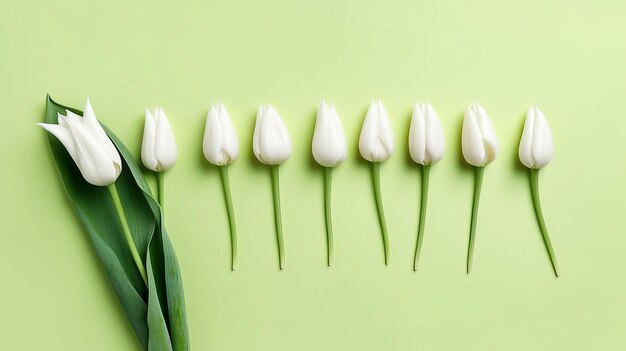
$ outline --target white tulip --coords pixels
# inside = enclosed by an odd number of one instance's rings
[[[171,168],[177,160],[177,148],[173,132],[166,116],[162,108],[155,108],[152,112],[146,109],[143,139],[142,143],[141,154],[142,161],[147,169],[157,172],[162,172]]]
[[[428,165],[433,164],[442,159],[445,149],[445,142],[443,132],[437,115],[432,107],[429,103],[414,104],[409,134],[409,149],[411,157],[417,164]]]
[[[320,104],[317,115],[312,144],[312,151],[314,159],[321,165],[325,167],[335,167],[347,159],[347,142],[342,124],[334,105],[327,105],[323,100]]]
[[[498,144],[494,130],[488,115],[482,106],[477,103],[473,103],[466,110],[463,123],[462,136],[462,152],[465,159],[469,164],[478,167],[483,167],[495,160],[499,152]]]
[[[290,137],[286,126],[278,113],[270,103],[265,107],[260,105],[257,114],[253,138],[253,152],[259,161],[267,165],[277,165],[281,164],[290,158],[292,151],[292,147]]]
[[[394,150],[394,140],[389,120],[384,107],[381,101],[377,100],[372,102],[367,112],[362,128],[359,141],[359,149],[362,156],[365,160],[372,162],[383,162],[390,158]]]
[[[519,147],[519,157],[522,163],[528,168],[539,169],[545,166],[552,160],[553,154],[553,141],[550,127],[543,113],[536,107],[531,107],[528,111],[526,118],[522,135]]]
[[[122,169],[121,159],[117,150],[99,123],[88,98],[82,117],[66,109],[66,117],[58,113],[58,124],[36,123],[55,136],[64,146],[78,167],[85,180],[91,184],[98,186],[107,186],[114,183],[120,174]]]
[[[227,165],[235,161],[239,153],[239,145],[237,136],[233,125],[229,115],[224,105],[220,102],[217,106],[211,106],[207,115],[203,143],[203,152],[206,159],[212,164],[220,166]]]

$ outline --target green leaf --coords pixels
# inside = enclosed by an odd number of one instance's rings
[[[85,181],[71,158],[61,143],[52,135],[47,136],[53,158],[64,188],[72,205],[83,223],[123,309],[143,348],[147,350],[189,350],[189,340],[186,318],[182,280],[175,253],[164,227],[161,210],[150,190],[137,163],[123,144],[108,128],[102,126],[117,148],[122,159],[122,172],[116,183],[132,235],[141,257],[145,258],[149,277],[149,289],[146,287],[123,237],[113,202],[106,188],[94,186]],[[45,123],[58,123],[57,113],[65,114],[66,108],[82,116],[81,111],[58,104],[47,96]]]

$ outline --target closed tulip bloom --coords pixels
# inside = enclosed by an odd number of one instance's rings
[[[58,124],[37,123],[56,137],[64,146],[78,167],[84,179],[92,185],[101,186],[107,186],[113,184],[121,173],[122,167],[120,155],[98,121],[89,100],[87,100],[82,118],[70,110],[66,110],[66,116],[58,114]]]
[[[322,101],[318,110],[313,138],[312,145],[312,151],[314,159],[324,168],[324,179],[325,217],[327,233],[327,262],[330,267],[333,261],[333,234],[331,210],[331,195],[332,171],[334,167],[345,161],[347,154],[347,142],[342,124],[334,105],[329,105]]]
[[[437,115],[432,107],[429,103],[414,104],[409,133],[409,149],[411,157],[415,163],[425,165],[429,165],[437,162],[443,157],[445,149],[445,142],[443,132]]]
[[[367,112],[363,123],[359,141],[359,151],[364,159],[371,162],[383,162],[390,158],[394,150],[394,139],[387,113],[381,101],[377,100],[372,102]]]
[[[279,258],[279,266],[281,270],[285,267],[285,253],[283,239],[283,233],[280,194],[279,165],[283,163],[290,158],[292,150],[291,141],[286,126],[278,113],[270,103],[266,106],[259,106],[256,118],[256,123],[253,138],[253,151],[258,160],[262,163],[270,166],[271,174],[275,221]]]
[[[414,270],[417,270],[421,249],[421,244],[423,240],[427,205],[430,169],[431,165],[439,161],[443,157],[445,149],[445,142],[443,132],[438,118],[432,106],[428,103],[422,103],[418,104],[414,104],[408,139],[410,155],[414,162],[422,165],[422,179],[421,200],[419,221],[414,260]]]
[[[473,103],[466,110],[463,123],[462,136],[462,152],[466,162],[475,167],[475,180],[473,201],[470,228],[470,236],[468,248],[467,262],[466,271],[468,275],[471,272],[473,263],[473,257],[479,205],[485,166],[494,161],[498,154],[498,144],[494,130],[490,120],[486,112],[482,106],[477,103]]]
[[[494,130],[488,115],[482,106],[477,103],[473,103],[467,109],[464,117],[462,133],[462,152],[465,159],[469,164],[478,167],[482,167],[494,161],[499,152],[498,144]]]
[[[142,143],[141,154],[142,161],[147,169],[157,172],[163,172],[171,168],[175,163],[177,159],[177,148],[174,135],[168,120],[162,108],[155,108],[152,112],[146,109],[143,139]]]
[[[378,214],[384,249],[384,261],[387,266],[389,260],[389,243],[388,234],[382,199],[382,194],[380,184],[380,163],[390,158],[394,150],[394,140],[389,119],[385,109],[380,99],[371,103],[366,114],[362,127],[359,142],[359,149],[360,153],[364,159],[371,162],[371,167],[374,193]]]
[[[253,152],[259,161],[267,165],[280,165],[291,157],[292,149],[291,140],[286,126],[278,113],[270,103],[265,107],[260,105],[257,114],[253,138]]]
[[[221,176],[224,196],[229,222],[231,238],[231,270],[235,269],[237,258],[237,233],[235,215],[233,207],[228,168],[229,164],[235,161],[239,153],[239,145],[237,136],[229,115],[224,105],[220,102],[217,106],[211,106],[207,115],[203,143],[203,152],[206,159],[211,163],[219,167]]]
[[[314,159],[321,165],[325,167],[334,167],[346,160],[347,154],[347,142],[342,124],[334,105],[328,105],[323,101],[319,105],[312,144],[312,151]]]
[[[557,277],[560,275],[559,267],[554,250],[545,221],[542,209],[539,192],[539,171],[552,160],[554,147],[551,130],[545,117],[538,107],[531,107],[528,111],[525,122],[519,147],[519,156],[520,160],[529,170],[531,192],[536,216],[552,266],[554,273]]]
[[[220,166],[227,165],[233,162],[237,157],[239,153],[239,145],[237,136],[229,115],[223,104],[221,102],[216,106],[212,106],[207,115],[203,143],[203,150],[205,158],[212,164]]]
[[[536,107],[531,107],[528,111],[526,118],[522,135],[519,147],[519,156],[520,160],[526,167],[534,169],[539,169],[545,166],[552,160],[553,154],[553,143],[551,130],[547,121],[543,113]]]

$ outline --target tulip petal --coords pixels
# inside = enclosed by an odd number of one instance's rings
[[[445,139],[439,119],[432,106],[427,102],[424,107],[425,113],[425,119],[426,131],[425,135],[426,143],[426,155],[432,165],[442,159],[445,152]]]
[[[253,151],[255,155],[260,162],[264,162],[261,159],[260,140],[261,124],[264,114],[264,110],[265,110],[264,106],[260,105],[258,109],[255,122],[255,126],[253,134]]]
[[[526,117],[523,130],[518,152],[519,157],[522,164],[529,168],[533,168],[535,164],[535,161],[533,157],[532,148],[533,137],[535,125],[535,109],[531,107],[528,111]]]
[[[121,171],[122,164],[120,155],[112,142],[105,132],[97,119],[90,102],[89,97],[87,99],[83,116],[80,121],[87,126],[90,131],[99,141],[101,145],[107,153],[110,160],[116,165],[118,176]],[[72,115],[79,117],[68,111],[68,117]]]
[[[38,126],[40,126],[53,135],[61,142],[75,162],[76,152],[76,148],[74,144],[74,141],[71,136],[68,129],[65,127],[60,125],[52,124],[41,123],[37,123]]]
[[[473,106],[471,104],[467,109],[464,118],[462,130],[462,152],[465,159],[470,165],[480,167],[485,165],[484,161],[485,159],[485,151],[483,141],[477,121]]]
[[[141,156],[142,162],[146,168],[153,171],[157,171],[158,166],[158,162],[156,158],[154,148],[156,140],[155,132],[156,130],[156,122],[153,114],[146,108],[145,115],[144,130],[143,134],[141,152]]]
[[[162,108],[158,108],[156,117],[155,115],[156,123],[155,139],[154,150],[155,156],[158,162],[158,171],[165,171],[171,168],[175,163],[177,159],[177,147],[174,135],[170,124]]]
[[[552,160],[553,154],[553,143],[551,130],[547,121],[543,113],[535,106],[535,126],[533,136],[532,149],[532,153],[535,163],[534,168],[541,168],[548,164]]]
[[[426,124],[423,106],[424,105],[415,103],[413,107],[413,111],[409,131],[409,151],[412,159],[415,162],[422,165],[431,163],[426,158]]]
[[[498,155],[499,151],[498,143],[494,129],[487,113],[481,105],[477,103],[475,103],[476,110],[478,111],[477,115],[478,119],[478,126],[480,130],[483,140],[485,147],[485,157],[484,164],[488,164],[495,160]]]

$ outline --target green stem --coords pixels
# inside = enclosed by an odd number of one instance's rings
[[[146,286],[148,286],[148,282],[145,268],[136,246],[132,237],[130,229],[123,209],[117,188],[114,182],[107,187],[110,193],[114,203],[117,213],[126,241],[138,270],[141,275]]]
[[[157,180],[157,187],[158,201],[161,208],[161,211],[164,212],[164,172],[156,172]]]
[[[541,231],[545,245],[549,255],[554,272],[557,278],[560,275],[559,268],[553,248],[548,232],[543,215],[543,213],[539,195],[538,179],[539,169],[530,169],[531,186],[531,190],[535,209],[536,215]]]
[[[325,207],[325,215],[327,235],[327,260],[328,266],[331,266],[333,262],[334,251],[333,246],[333,230],[332,226],[331,205],[331,194],[332,176],[332,172],[333,168],[329,167],[325,167],[325,181],[324,185]]]
[[[274,207],[275,221],[276,233],[278,245],[279,255],[279,265],[280,269],[284,269],[285,263],[285,256],[283,238],[283,233],[281,211],[280,197],[279,176],[279,165],[272,165],[271,170],[272,186]]]
[[[476,171],[474,192],[473,201],[471,221],[469,242],[467,260],[467,274],[470,274],[472,268],[474,248],[476,227],[477,225],[477,217],[483,178],[484,172],[484,167],[476,167]]]
[[[232,202],[230,187],[228,168],[228,164],[220,167],[223,189],[224,196],[227,210],[230,229],[231,243],[231,269],[234,270],[236,265],[237,257],[237,233],[235,217]]]
[[[380,185],[380,162],[372,162],[372,175],[375,197],[383,240],[384,250],[385,265],[387,265],[389,261],[389,242],[387,228],[383,206]]]
[[[418,230],[414,261],[414,271],[417,271],[420,256],[424,230],[426,214],[427,207],[428,193],[429,183],[430,165],[425,165],[421,168],[423,169],[422,176],[421,199],[420,210]]]

